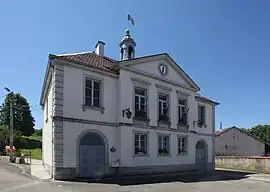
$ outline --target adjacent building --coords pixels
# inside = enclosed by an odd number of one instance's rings
[[[228,128],[222,130],[215,133],[216,137],[215,138],[215,146],[216,154],[217,156],[221,156],[225,155],[226,156],[230,155],[235,156],[233,155],[246,156],[260,156],[265,155],[266,151],[268,145],[263,141],[257,138],[251,136],[245,132],[235,126]]]
[[[94,52],[89,52],[49,56],[40,102],[43,108],[44,127],[43,132],[43,163],[54,179],[63,179],[79,177],[87,177],[140,174],[159,173],[181,171],[209,171],[214,169],[214,155],[215,109],[218,103],[200,95],[200,88],[176,62],[166,53],[141,57],[135,57],[135,51],[136,43],[127,29],[119,45],[120,49],[120,61],[109,58],[104,55],[104,42],[98,41]]]

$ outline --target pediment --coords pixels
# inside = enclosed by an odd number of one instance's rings
[[[130,60],[120,62],[120,65],[135,70],[140,73],[155,76],[155,78],[158,78],[165,79],[192,89],[198,91],[201,89],[196,84],[183,70],[169,55],[165,53],[165,54],[154,55],[152,56],[142,57]]]

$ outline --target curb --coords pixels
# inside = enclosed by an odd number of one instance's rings
[[[268,179],[262,179],[251,177],[248,178],[248,179],[256,181],[267,182],[265,183],[270,183],[270,180]]]

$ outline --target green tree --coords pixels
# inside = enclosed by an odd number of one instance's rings
[[[14,124],[14,130],[20,131],[22,134],[28,136],[34,133],[34,129],[35,121],[31,113],[30,107],[28,102],[27,101],[23,96],[18,93],[14,94],[10,93],[11,94],[8,94],[1,108],[0,120],[1,124],[8,125],[10,124],[10,101],[12,100]]]
[[[42,136],[42,129],[35,129],[34,133],[33,134],[33,135],[38,136]]]
[[[247,133],[249,133],[251,135],[261,139],[262,140],[268,143],[270,143],[270,125],[257,125],[249,129],[246,129]]]
[[[0,145],[2,150],[3,148],[3,147],[7,145],[9,146],[9,127],[6,125],[0,125]],[[22,135],[22,133],[20,131],[16,130],[15,130],[13,134],[14,138],[13,137],[14,141],[15,143]]]

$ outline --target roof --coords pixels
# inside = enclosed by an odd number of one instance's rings
[[[67,54],[57,55],[50,55],[51,58],[55,58],[63,60],[72,62],[94,68],[109,72],[116,73],[114,69],[114,66],[116,66],[117,61],[108,57],[102,56],[99,55],[94,52],[84,52],[82,53]]]
[[[118,74],[119,70],[117,63],[126,62],[128,61],[125,61],[117,61],[111,58],[103,56],[100,56],[93,51],[91,52],[72,53],[70,54],[60,54],[56,55],[52,54],[49,55],[49,59],[58,59],[75,63],[79,65],[88,66],[86,67],[98,69],[104,71],[115,74]],[[199,86],[183,71],[167,53],[162,53],[160,54],[150,55],[142,57],[136,57],[138,58],[130,59],[129,61],[134,60],[153,57],[162,56],[162,55],[168,58],[173,62],[176,64],[186,77],[188,79],[189,79],[192,85],[199,90],[200,90]],[[206,97],[197,94],[196,97],[204,101],[206,101],[212,103],[216,105],[220,104]],[[45,75],[45,80],[46,78],[46,73]],[[42,94],[43,96],[43,91]]]
[[[216,105],[217,105],[221,104],[208,98],[199,94],[196,94],[195,98],[196,97],[200,99],[208,102],[213,103]]]
[[[155,57],[157,57],[155,58],[162,57],[169,60],[169,62],[173,64],[173,68],[174,66],[177,71],[180,71],[180,74],[184,76],[184,77],[191,86],[198,91],[200,90],[200,88],[191,78],[182,68],[178,65],[168,53],[158,53],[160,54],[146,55],[148,56],[137,57],[132,59],[120,61],[119,60],[120,65],[121,63],[125,65],[129,63],[131,64],[134,61],[136,61],[144,59],[150,59]]]
[[[216,131],[215,134],[216,138],[218,136],[220,136],[225,133],[233,129],[237,129],[238,130],[242,133],[246,134],[247,136],[252,137],[252,138],[261,142],[265,144],[270,145],[270,144],[266,142],[259,138],[249,134],[249,133],[246,132],[235,126],[234,126],[227,128],[223,129],[220,131]]]

